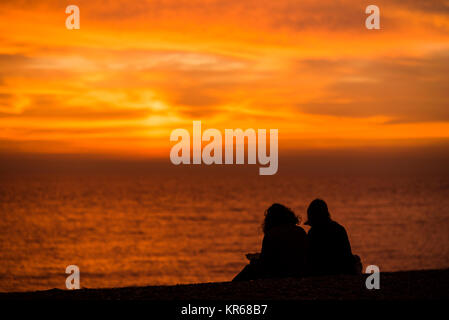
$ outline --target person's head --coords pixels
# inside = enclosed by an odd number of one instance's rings
[[[310,204],[307,210],[307,220],[304,224],[312,226],[322,224],[328,222],[330,219],[330,214],[328,210],[327,204],[323,200],[319,199],[314,199]]]
[[[264,234],[266,233],[272,228],[281,225],[296,225],[299,223],[299,219],[291,209],[281,204],[273,203],[265,212],[265,217],[264,221],[262,225]]]

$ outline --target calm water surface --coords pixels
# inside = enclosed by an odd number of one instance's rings
[[[364,264],[375,264],[385,271],[449,267],[449,178],[436,175],[410,176],[372,175],[359,175],[309,176],[293,172],[280,173],[272,177],[258,177],[256,168],[250,172],[237,171],[230,174],[220,170],[191,170],[177,169],[168,171],[90,173],[18,174],[3,174],[0,183],[0,291],[34,290],[65,287],[65,267],[73,263],[80,267],[82,288],[186,283],[230,280],[246,263],[245,253],[259,251],[262,239],[261,224],[264,210],[274,201],[288,205],[304,218],[306,205],[317,196],[328,201],[332,216],[347,228],[354,252],[361,256]]]

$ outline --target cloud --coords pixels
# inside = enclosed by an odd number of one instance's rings
[[[393,59],[359,60],[310,60],[299,62],[299,69],[312,73],[324,73],[333,80],[323,89],[323,96],[298,105],[301,111],[308,113],[359,117],[376,116],[380,115],[390,117],[396,122],[437,121],[449,121],[449,110],[447,106],[449,99],[449,51],[438,55],[416,58],[398,57]]]
[[[201,32],[205,34],[219,32],[223,26],[232,32],[236,28],[246,28],[277,32],[286,30],[297,31],[325,30],[329,32],[359,32],[364,31],[365,8],[369,4],[365,1],[343,0],[338,1],[332,0],[317,1],[313,0],[280,0],[276,1],[268,0],[166,0],[162,1],[138,0],[118,0],[105,2],[98,0],[78,0],[77,4],[80,8],[84,27],[101,26],[115,30],[122,28],[129,30],[172,30],[183,26],[182,32]],[[441,0],[419,1],[415,0],[379,0],[375,3],[381,8],[382,20],[387,25],[395,28],[399,26],[408,27],[407,18],[397,12],[419,13],[421,16],[438,14],[446,16],[449,12],[449,7],[447,1]],[[61,15],[64,11],[66,3],[57,0],[35,1],[15,0],[2,3],[5,9],[14,10],[21,10],[25,8],[38,14]],[[437,22],[433,27],[439,27]]]
[[[193,119],[201,119],[217,127],[279,127],[285,140],[299,135],[312,139],[350,139],[354,133],[366,128],[364,139],[376,139],[382,127],[383,138],[440,137],[444,122],[449,121],[447,106],[449,87],[449,39],[446,1],[380,1],[382,30],[370,32],[364,26],[366,1],[346,1],[278,0],[220,1],[216,0],[112,1],[78,0],[81,11],[81,30],[67,31],[64,25],[66,3],[55,0],[44,1],[3,1],[0,16],[0,138],[16,140],[25,139],[50,139],[54,136],[69,142],[64,146],[76,145],[78,137],[104,135],[113,140],[129,134],[129,139],[143,140],[147,137],[141,129],[164,130],[174,125],[189,123]],[[164,145],[164,137],[148,142],[154,146]],[[82,142],[83,148],[89,144],[89,139]],[[411,132],[417,128],[425,132]]]
[[[449,14],[449,2],[445,0],[429,0],[425,1],[415,0],[395,0],[394,2],[396,6],[400,7],[405,9],[405,8],[418,11],[432,13],[442,14],[446,15]]]

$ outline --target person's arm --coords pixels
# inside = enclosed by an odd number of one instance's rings
[[[300,236],[298,237],[299,247],[299,252],[297,252],[300,262],[300,270],[298,270],[298,274],[302,276],[308,273],[308,252],[309,254],[308,247],[308,240],[306,232],[301,228],[300,232]]]
[[[351,257],[352,259],[352,251],[348,235],[344,227],[342,227],[342,232],[341,236],[343,245],[342,246],[342,252],[344,256]]]
[[[267,262],[271,260],[271,258],[273,255],[273,249],[272,240],[270,236],[269,235],[265,235],[262,242],[262,247],[261,251],[260,260],[263,261]]]
[[[341,266],[343,272],[346,273],[353,273],[355,269],[355,259],[352,253],[352,251],[348,235],[344,227],[342,227],[341,230],[341,235],[340,235],[342,243],[341,250],[341,256],[343,257],[343,261],[341,261],[342,265]]]
[[[317,265],[316,264],[316,251],[314,239],[314,234],[311,228],[307,234],[307,247],[306,270],[307,274],[315,274]]]

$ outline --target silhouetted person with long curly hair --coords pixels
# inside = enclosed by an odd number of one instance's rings
[[[275,203],[266,210],[263,225],[264,236],[260,256],[254,255],[247,255],[251,262],[232,280],[235,281],[241,281],[263,278],[301,277],[306,272],[306,257],[307,253],[306,236],[304,229],[299,226],[299,219],[292,210],[280,204]]]
[[[347,233],[344,227],[332,220],[326,203],[320,199],[315,199],[310,204],[307,211],[308,219],[304,224],[312,226],[307,235],[308,243],[308,275],[350,274],[361,273],[362,266],[359,257],[352,254],[351,247]]]

